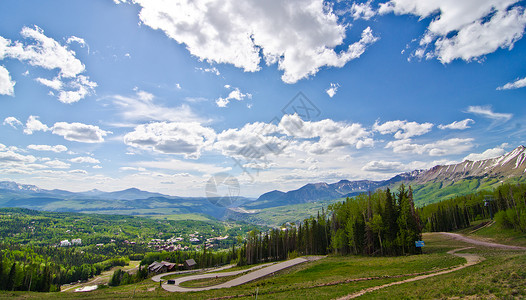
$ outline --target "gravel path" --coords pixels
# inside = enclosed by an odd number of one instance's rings
[[[340,300],[344,300],[356,298],[370,292],[378,290],[384,288],[405,283],[410,282],[416,281],[424,279],[457,271],[464,268],[477,264],[485,259],[484,258],[474,254],[466,253],[456,253],[456,252],[473,248],[474,247],[466,247],[468,248],[463,248],[452,250],[446,253],[461,257],[466,259],[466,263],[460,266],[447,270],[442,271],[435,273],[423,275],[418,276],[404,280],[390,283],[365,289],[353,294],[348,295],[337,299]]]

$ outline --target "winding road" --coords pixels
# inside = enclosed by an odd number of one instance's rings
[[[299,264],[323,258],[325,256],[312,256],[308,257],[302,257],[278,263],[270,263],[243,270],[227,272],[202,274],[178,278],[175,279],[175,284],[162,284],[162,287],[166,290],[172,292],[191,292],[209,290],[214,289],[227,288],[244,284],[252,281],[272,274]],[[249,271],[249,273],[220,284],[212,286],[196,288],[186,288],[179,286],[179,284],[186,281],[212,278],[238,275]],[[169,274],[164,274],[161,277],[167,276]]]

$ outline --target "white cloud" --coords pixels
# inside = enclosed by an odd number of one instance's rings
[[[152,169],[162,169],[175,171],[182,172],[184,171],[189,172],[198,172],[204,174],[215,174],[223,172],[227,172],[231,170],[231,167],[223,167],[212,164],[203,163],[199,163],[195,162],[182,160],[171,159],[166,161],[143,161],[136,163],[139,168],[133,168],[136,170],[144,170],[144,168]]]
[[[55,90],[59,90],[62,88],[63,84],[63,83],[59,78],[55,78],[51,80],[43,78],[36,78],[36,81],[46,86]]]
[[[4,67],[0,65],[0,95],[3,95],[14,96],[14,87],[16,83],[12,80],[8,70]]]
[[[74,174],[87,175],[88,173],[87,171],[79,169],[74,169],[76,170],[72,170],[67,173]]]
[[[393,121],[389,121],[379,125],[378,120],[373,126],[373,130],[381,133],[382,134],[388,134],[395,133],[394,136],[397,139],[408,139],[415,136],[419,136],[427,133],[431,130],[434,125],[431,123],[426,122],[426,123],[409,122],[405,120],[397,120]]]
[[[220,71],[216,68],[215,67],[207,68],[202,68],[200,67],[195,69],[198,70],[202,72],[207,73],[216,74],[214,75],[218,76],[220,75]]]
[[[70,36],[66,41],[67,44],[76,43],[78,43],[82,48],[87,47],[88,47],[88,55],[89,53],[89,47],[85,40],[82,38],[74,36]]]
[[[24,155],[14,152],[15,151],[0,148],[0,164],[11,163],[32,163],[36,161],[35,157],[31,155]]]
[[[282,78],[283,82],[292,83],[317,73],[321,67],[341,67],[351,60],[357,58],[364,52],[366,47],[377,40],[369,27],[362,32],[362,39],[336,53],[335,48],[343,45],[348,26],[339,23],[338,17],[334,14],[331,7],[322,0],[297,0],[273,2],[257,1],[240,1],[230,0],[215,2],[204,0],[194,1],[132,0],[142,7],[139,16],[143,24],[155,29],[162,30],[168,37],[186,45],[189,52],[200,59],[213,63],[229,63],[248,72],[259,71],[262,59],[268,65],[277,63],[279,69],[284,71]]]
[[[362,168],[363,171],[368,171],[386,173],[390,173],[397,172],[401,170],[405,169],[405,165],[399,162],[396,162],[380,160],[378,161],[371,161],[366,164]]]
[[[469,106],[467,110],[468,113],[471,113],[487,118],[497,121],[509,121],[513,116],[513,114],[509,113],[499,113],[493,112],[492,108],[489,106]]]
[[[182,122],[201,121],[201,118],[194,113],[189,106],[184,104],[178,107],[167,107],[154,103],[155,96],[150,93],[136,89],[136,96],[129,96],[115,95],[111,97],[113,100],[113,104],[119,108],[118,112],[124,119],[134,121],[178,121]]]
[[[287,143],[284,138],[276,136],[275,135],[279,130],[277,126],[273,124],[269,124],[261,122],[246,123],[242,128],[233,128],[225,130],[218,134],[217,135],[217,140],[214,144],[214,148],[221,151],[223,155],[232,157],[247,156],[254,159],[258,159],[271,151],[277,151],[285,146]]]
[[[21,126],[23,125],[19,120],[14,117],[6,117],[3,122],[3,125],[8,125],[16,129],[17,129],[17,126]]]
[[[363,171],[375,172],[380,173],[394,174],[404,172],[409,172],[415,170],[419,170],[428,169],[434,166],[439,165],[454,164],[458,162],[443,160],[438,160],[427,162],[418,161],[414,161],[407,163],[403,163],[395,161],[390,161],[380,160],[378,161],[371,161],[365,164],[362,168]]]
[[[51,160],[53,161],[48,161],[44,163],[46,165],[52,168],[59,169],[66,169],[70,168],[71,165],[67,163],[63,162],[59,160]]]
[[[430,58],[436,57],[443,63],[448,63],[456,59],[471,60],[493,52],[500,48],[507,48],[511,49],[516,41],[522,38],[526,21],[526,14],[523,7],[512,6],[520,0],[465,0],[461,1],[451,0],[431,0],[427,1],[413,0],[392,0],[380,5],[379,13],[411,14],[418,16],[422,19],[433,18],[429,24],[426,32],[420,40],[420,48],[416,50],[415,56]]]
[[[241,129],[233,128],[225,130],[217,135],[217,140],[214,144],[214,148],[221,151],[223,155],[246,160],[254,160],[258,163],[265,163],[267,167],[271,162],[266,160],[272,158],[287,157],[296,152],[320,155],[328,153],[340,148],[351,147],[358,149],[365,147],[370,147],[374,145],[372,134],[365,129],[361,124],[354,123],[336,122],[329,119],[313,122],[305,122],[299,116],[295,115],[284,115],[278,124],[258,122],[245,124]]]
[[[350,124],[343,122],[336,122],[330,119],[326,119],[315,122],[308,121],[308,122],[303,121],[297,114],[292,115],[284,115],[279,123],[279,127],[282,133],[286,134],[295,138],[304,139],[309,139],[318,138],[318,142],[306,141],[303,144],[310,153],[325,153],[329,152],[335,148],[347,146],[351,146],[360,149],[364,147],[372,147],[374,143],[371,132],[367,131],[361,124],[355,123]]]
[[[211,144],[215,138],[215,133],[213,129],[201,126],[198,122],[156,122],[154,123],[144,124],[137,126],[133,132],[127,133],[124,137],[124,143],[130,146],[139,148],[152,150],[157,152],[169,154],[182,154],[187,158],[197,158],[200,156],[202,149]]]
[[[62,89],[58,90],[59,92],[58,98],[60,102],[67,103],[72,103],[77,102],[85,97],[94,93],[94,90],[97,85],[96,83],[89,80],[89,77],[80,75],[73,80],[64,85],[69,88],[68,90]]]
[[[28,145],[27,148],[32,150],[39,151],[50,151],[58,153],[67,151],[68,150],[66,146],[62,145],[57,145],[53,146],[47,145],[38,145],[30,144],[32,145]]]
[[[438,125],[438,128],[443,130],[445,129],[460,130],[464,130],[470,128],[469,124],[471,123],[475,123],[475,121],[471,119],[464,119],[466,120],[459,121],[455,121],[452,123],[446,125],[440,124],[442,125]]]
[[[30,135],[34,133],[36,131],[49,131],[50,129],[49,127],[38,120],[38,118],[40,117],[31,115],[26,122],[25,128],[24,129],[24,133]]]
[[[146,171],[146,169],[142,167],[120,167],[119,170],[124,171],[137,171],[142,172]]]
[[[97,126],[80,123],[76,122],[72,123],[62,122],[56,122],[52,128],[52,133],[58,135],[63,136],[65,140],[87,143],[99,143],[104,141],[103,137],[113,132],[102,130]]]
[[[510,82],[500,87],[497,87],[497,90],[505,90],[516,89],[526,87],[526,77],[524,78],[515,80],[514,82]]]
[[[341,86],[337,83],[330,83],[330,88],[326,90],[326,92],[329,96],[330,98],[334,97],[338,90],[338,88]]]
[[[388,142],[385,148],[392,148],[394,153],[402,153],[425,154],[432,156],[443,156],[447,155],[460,154],[466,151],[469,151],[473,146],[473,138],[450,138],[452,139],[442,140],[426,144],[418,144],[412,143],[412,139],[405,139]]]
[[[19,41],[12,42],[9,40],[0,37],[0,60],[6,57],[28,62],[31,66],[40,67],[49,70],[58,70],[58,75],[52,79],[39,78],[35,79],[40,83],[58,92],[58,100],[64,103],[71,103],[76,102],[93,93],[97,84],[89,80],[89,76],[79,75],[85,71],[85,67],[80,60],[76,58],[76,53],[49,37],[45,35],[43,30],[37,26],[33,28],[23,27],[21,34],[24,38],[34,41],[34,44],[27,43],[25,44]],[[66,43],[76,42],[82,45],[87,45],[83,39],[76,37],[69,37]],[[0,87],[5,86],[2,69],[0,65]]]
[[[463,161],[467,160],[474,161],[484,160],[497,157],[506,154],[506,151],[501,147],[498,147],[494,148],[488,149],[481,153],[472,153],[466,156],[463,160]]]
[[[77,163],[83,163],[96,164],[100,163],[100,161],[94,158],[90,157],[77,157],[69,160],[70,162]]]
[[[361,19],[368,20],[376,15],[377,12],[373,9],[371,5],[371,1],[369,1],[365,3],[358,3],[354,2],[350,8],[350,12],[354,20]]]
[[[251,99],[252,95],[249,93],[244,93],[239,90],[239,88],[234,88],[229,94],[226,98],[219,97],[216,101],[217,106],[220,107],[226,107],[230,101],[231,100],[243,101],[245,98]],[[229,85],[225,85],[225,88],[229,89],[232,87]]]

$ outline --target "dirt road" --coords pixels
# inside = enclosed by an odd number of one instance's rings
[[[518,250],[526,250],[526,247],[515,246],[499,244],[497,243],[487,242],[467,237],[460,234],[447,232],[438,232],[441,234],[445,236],[447,236],[453,239],[476,245],[501,249]]]
[[[460,266],[447,270],[442,271],[435,273],[418,276],[404,280],[365,289],[353,294],[351,294],[337,299],[340,300],[345,300],[359,297],[369,292],[375,291],[384,288],[409,282],[417,281],[431,277],[445,274],[457,271],[462,269],[479,263],[484,260],[484,258],[475,254],[465,253],[456,253],[456,252],[473,248],[474,247],[466,247],[468,248],[463,248],[452,250],[446,253],[464,258],[466,259],[466,263]],[[482,241],[464,236],[460,234],[445,232],[438,233],[453,239],[480,246],[511,250],[526,250],[526,247],[514,246]]]

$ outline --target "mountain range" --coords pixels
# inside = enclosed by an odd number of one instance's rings
[[[430,199],[421,199],[424,195],[420,192],[423,186],[427,186],[438,183],[439,189],[454,186],[458,187],[459,183],[465,181],[477,181],[477,187],[486,187],[480,183],[490,182],[494,183],[507,180],[512,178],[517,180],[526,179],[526,150],[525,146],[519,146],[507,154],[494,158],[476,161],[467,160],[457,164],[445,165],[439,165],[427,170],[417,170],[399,174],[387,180],[379,181],[362,180],[358,181],[343,180],[330,184],[324,182],[308,184],[296,190],[285,192],[275,190],[261,195],[256,201],[245,204],[246,208],[259,209],[277,206],[313,202],[348,197],[386,187],[392,188],[402,183],[413,186],[415,193],[415,202],[428,203]],[[450,195],[446,193],[446,197]]]
[[[464,161],[457,164],[439,165],[427,170],[417,170],[399,174],[387,180],[378,181],[364,180],[354,181],[344,180],[334,183],[310,183],[298,189],[285,192],[276,190],[265,193],[255,200],[242,197],[235,198],[232,205],[240,208],[215,206],[223,200],[203,197],[179,197],[144,191],[134,188],[112,192],[105,192],[97,190],[76,193],[62,190],[45,190],[33,185],[27,185],[9,181],[0,182],[0,207],[22,207],[40,210],[90,212],[145,215],[199,214],[220,218],[237,214],[262,209],[282,206],[331,200],[348,197],[386,187],[394,188],[401,183],[413,186],[415,203],[420,205],[446,199],[455,195],[471,193],[480,189],[491,188],[505,181],[526,181],[526,147],[520,146],[506,154],[495,158],[476,161]]]

